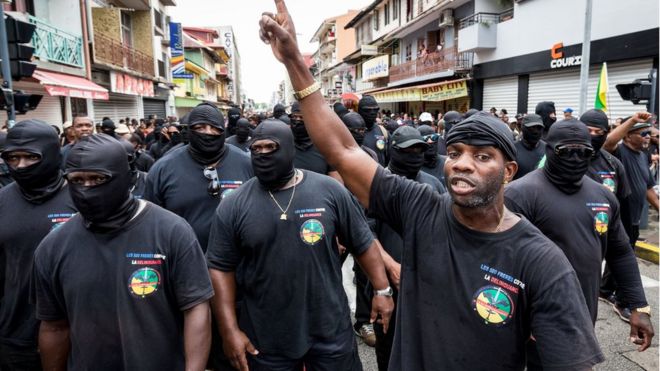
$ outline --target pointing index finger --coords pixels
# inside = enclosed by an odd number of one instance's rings
[[[288,10],[284,0],[275,0],[276,8],[277,8],[277,12],[281,14],[288,14]]]

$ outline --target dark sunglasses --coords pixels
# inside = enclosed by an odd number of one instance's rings
[[[353,133],[360,134],[364,134],[366,132],[366,128],[362,128],[362,127],[360,128],[349,128],[349,131]]]
[[[209,166],[204,169],[203,173],[206,178],[210,180],[210,182],[207,188],[207,192],[213,197],[217,197],[220,193],[221,189],[216,168],[212,166]]]
[[[651,135],[651,131],[649,130],[645,130],[647,131],[643,131],[638,134],[642,137],[645,137]]]
[[[555,147],[554,151],[557,156],[564,159],[569,159],[577,155],[577,157],[583,160],[589,159],[593,156],[594,152],[593,148],[587,146],[581,145],[561,145],[556,147]]]
[[[430,140],[433,142],[437,142],[439,138],[439,134],[435,133],[433,134],[431,134],[423,136],[424,141],[428,141],[427,142]]]

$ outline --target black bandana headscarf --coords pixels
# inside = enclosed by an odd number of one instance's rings
[[[207,165],[220,162],[226,153],[225,143],[225,129],[224,118],[221,112],[213,105],[206,103],[201,103],[192,110],[188,116],[189,136],[189,142],[188,151],[193,159],[197,162],[203,165]],[[195,132],[192,128],[199,124],[207,124],[221,130],[223,134],[219,135],[204,134]]]
[[[580,144],[591,147],[591,138],[587,127],[581,122],[576,119],[561,120],[551,126],[546,139],[546,160],[544,168],[544,173],[551,183],[552,183],[563,192],[567,194],[572,194],[577,192],[581,187],[584,176],[588,170],[590,160],[577,158],[577,155],[569,159],[560,158],[555,152],[555,148],[560,145],[569,144]]]
[[[507,160],[514,161],[517,155],[512,132],[506,124],[497,118],[486,112],[479,112],[471,116],[467,119],[456,124],[446,136],[446,142],[447,146],[456,143],[463,143],[473,146],[492,146],[498,148],[503,154]]]
[[[64,182],[61,171],[62,158],[60,152],[59,138],[55,130],[48,124],[39,120],[28,120],[20,122],[8,131],[4,150],[1,155],[5,158],[10,152],[21,151],[35,154],[41,157],[40,161],[32,165],[17,169],[8,166],[9,173],[16,182],[24,199],[32,203],[40,204],[49,199],[60,190]]]
[[[600,150],[606,141],[609,130],[609,121],[607,115],[603,111],[596,109],[591,109],[580,116],[580,121],[584,123],[585,125],[602,129],[604,132],[604,134],[599,136],[591,136],[591,143],[594,150],[594,158],[597,158],[600,154]]]
[[[133,217],[139,206],[138,201],[130,195],[132,176],[127,154],[122,144],[114,138],[104,134],[95,134],[81,139],[70,150],[67,156],[66,167],[66,174],[79,171],[98,172],[111,178],[108,182],[95,186],[87,186],[70,183],[68,188],[73,202],[83,218],[87,228],[96,232],[109,232],[120,229]]]
[[[290,128],[281,121],[274,119],[267,119],[260,124],[254,131],[253,137],[251,141],[253,143],[259,140],[269,139],[278,144],[279,148],[272,152],[265,154],[258,154],[252,153],[251,159],[253,170],[260,184],[267,190],[275,190],[280,188],[286,184],[295,174],[294,163],[295,151],[294,138]]]

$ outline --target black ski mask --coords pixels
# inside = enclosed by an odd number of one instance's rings
[[[522,119],[522,136],[523,140],[522,142],[527,148],[531,149],[536,148],[537,144],[541,139],[543,133],[543,129],[544,125],[542,119],[539,115],[533,114],[529,114]]]
[[[126,151],[120,142],[109,136],[102,134],[97,134],[83,138],[72,147],[68,154],[66,164],[66,175],[79,171],[96,172],[109,176],[109,180],[99,185],[89,186],[69,182],[69,192],[74,203],[83,218],[87,228],[96,232],[110,232],[122,228],[134,215],[139,205],[138,201],[131,196],[130,191],[132,176]]]
[[[36,154],[41,157],[40,161],[30,166],[15,169],[8,166],[10,176],[16,181],[23,197],[28,201],[35,204],[40,204],[46,201],[59,191],[64,183],[61,171],[62,158],[60,152],[59,138],[55,130],[48,124],[39,120],[26,120],[20,122],[8,131],[2,156],[4,160],[10,152],[21,151]]]
[[[281,116],[286,115],[286,111],[285,107],[281,104],[276,104],[273,109],[273,118],[279,119]]]
[[[424,163],[424,153],[428,148],[428,144],[424,142],[423,137],[417,129],[407,126],[402,126],[393,133],[390,149],[390,159],[388,167],[393,173],[411,179],[415,179]],[[413,148],[418,146],[423,148],[420,152],[411,151]]]
[[[424,153],[424,166],[431,168],[435,168],[437,164],[438,160],[438,142],[429,144],[427,141],[428,147]],[[422,137],[430,135],[436,134],[434,130],[431,126],[427,125],[421,125],[418,129]]]
[[[356,142],[360,146],[362,146],[364,142],[365,136],[366,125],[361,115],[355,112],[351,112],[344,114],[341,118]]]
[[[367,129],[371,130],[375,125],[379,110],[380,109],[376,100],[373,96],[366,95],[359,101],[358,108],[358,112],[363,118],[365,122]]]
[[[135,185],[137,181],[138,176],[138,172],[136,167],[137,153],[134,146],[130,142],[123,140],[119,140],[122,145],[123,146],[127,156],[131,173],[131,187]]]
[[[538,103],[536,107],[535,112],[537,114],[542,118],[544,126],[544,132],[546,135],[551,126],[556,122],[556,117],[550,117],[550,114],[556,113],[554,102],[548,101],[544,101],[539,103]]]
[[[236,132],[235,134],[237,138],[239,143],[243,143],[249,139],[250,130],[251,128],[250,124],[248,120],[244,118],[241,118],[237,121],[236,126]]]
[[[304,151],[310,148],[313,144],[311,138],[310,138],[305,126],[299,104],[298,102],[294,102],[291,107],[291,113],[290,117],[291,125],[291,129],[294,136],[295,145],[297,149]]]
[[[596,109],[591,109],[580,116],[580,121],[589,127],[593,127],[597,128],[602,129],[604,133],[603,135],[591,136],[591,143],[594,150],[594,159],[600,155],[600,151],[606,140],[609,130],[609,121],[607,115],[603,111]]]
[[[229,134],[230,135],[234,135],[236,134],[237,124],[238,121],[241,117],[241,113],[239,109],[237,108],[232,108],[228,110],[227,130]]]
[[[584,176],[588,169],[590,161],[590,156],[585,158],[575,154],[571,154],[570,157],[562,157],[557,153],[562,146],[567,145],[579,145],[587,148],[588,155],[592,154],[591,140],[588,129],[583,123],[575,119],[570,119],[561,121],[551,126],[546,139],[546,162],[544,168],[544,173],[549,180],[563,192],[567,194],[572,194],[577,192],[581,187]]]
[[[116,127],[114,123],[111,119],[106,119],[102,121],[101,126],[101,131],[106,134],[113,137],[116,137],[115,131]]]
[[[225,143],[225,133],[224,118],[221,112],[213,105],[206,103],[201,103],[192,110],[188,116],[189,128],[189,142],[188,150],[192,158],[197,162],[204,165],[214,164],[220,161],[224,156],[226,152]],[[199,133],[194,130],[193,126],[207,124],[222,131],[222,134],[218,135]]]
[[[463,120],[463,117],[459,112],[455,111],[449,111],[447,112],[446,112],[443,118],[444,122],[444,128],[445,138],[453,126]]]
[[[269,139],[278,144],[278,149],[272,152],[264,154],[260,154],[252,153],[251,160],[254,173],[261,185],[268,190],[276,190],[283,186],[295,175],[295,171],[293,162],[295,154],[294,138],[290,128],[281,121],[273,119],[269,119],[264,121],[254,130],[253,143],[259,140]]]
[[[349,111],[341,102],[336,102],[335,104],[334,102],[333,108],[334,112],[341,118],[346,114],[350,112]]]

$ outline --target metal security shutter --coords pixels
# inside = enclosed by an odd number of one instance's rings
[[[515,116],[517,109],[518,81],[518,76],[509,76],[504,78],[488,79],[484,80],[483,95],[483,110],[487,111],[492,107],[497,108],[498,112],[503,108],[506,109],[510,116]]]
[[[572,68],[565,70],[540,73],[530,75],[529,88],[528,111],[533,113],[537,103],[543,101],[554,101],[558,117],[561,118],[561,113],[565,108],[570,107],[575,111],[574,115],[578,116],[579,98],[580,68]],[[653,63],[651,59],[644,59],[632,61],[608,63],[609,95],[608,99],[610,108],[607,113],[611,120],[630,115],[637,111],[646,109],[643,105],[634,105],[630,102],[621,99],[616,89],[616,84],[625,83],[630,83],[635,79],[647,77]],[[590,68],[587,98],[587,109],[593,108],[601,65],[595,65]]]
[[[139,111],[138,107],[137,96],[134,96],[115,94],[110,93],[109,100],[94,100],[94,122],[100,122],[103,117],[110,117],[116,124],[121,119],[128,117],[132,119],[139,119]]]
[[[143,101],[144,116],[149,118],[149,115],[157,115],[158,118],[166,118],[166,101],[162,100],[148,99],[144,98]]]
[[[21,90],[26,93],[42,95],[43,96],[39,104],[36,109],[23,115],[17,114],[16,117],[16,122],[31,119],[38,119],[61,128],[63,123],[61,98],[57,96],[49,96],[47,92],[38,83],[16,82],[13,87],[14,90]],[[0,111],[0,121],[4,124],[7,119],[6,111]]]

